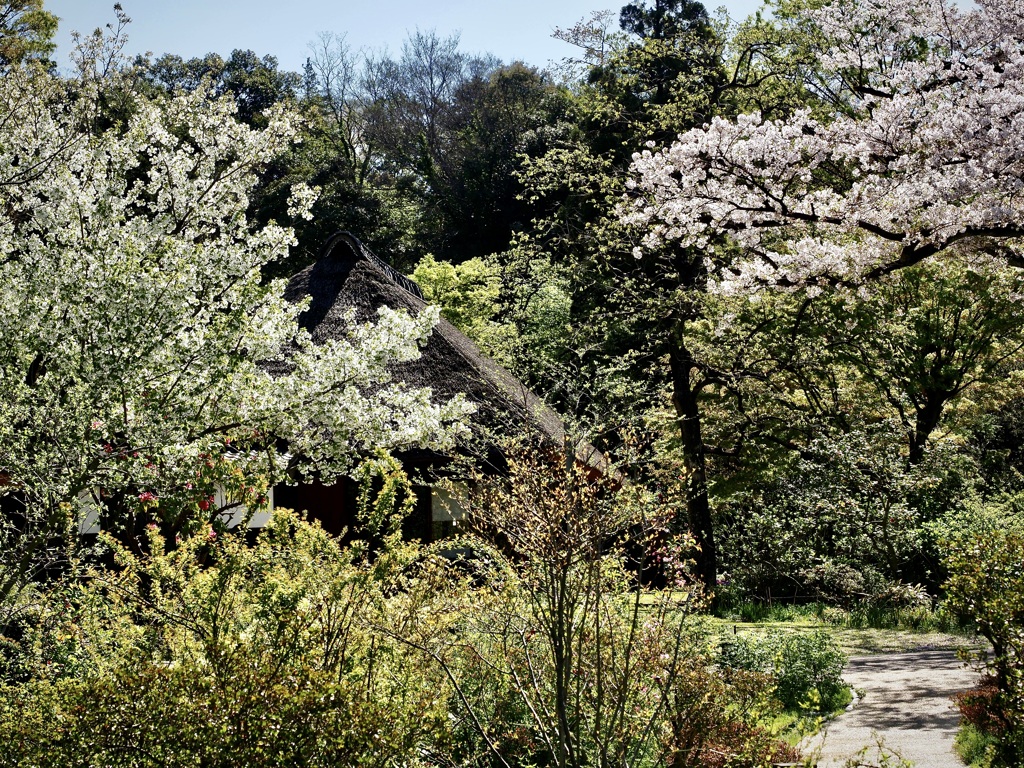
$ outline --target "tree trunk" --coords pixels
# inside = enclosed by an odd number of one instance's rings
[[[909,457],[909,464],[918,465],[924,458],[924,453],[929,437],[938,426],[945,404],[951,397],[951,393],[941,392],[929,394],[922,405],[916,409],[914,431],[910,434]]]
[[[695,554],[697,577],[709,592],[715,590],[717,575],[717,554],[708,494],[706,464],[700,414],[698,406],[698,393],[691,383],[691,373],[696,365],[680,333],[671,348],[669,356],[672,385],[672,400],[680,433],[684,465],[686,472],[686,508],[690,530],[699,549]]]

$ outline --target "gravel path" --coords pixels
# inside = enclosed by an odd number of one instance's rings
[[[959,725],[959,715],[950,699],[951,695],[974,687],[979,673],[963,666],[952,650],[925,650],[905,653],[876,655],[852,658],[844,672],[844,679],[863,695],[848,711],[829,724],[804,747],[806,755],[820,749],[819,768],[838,768],[846,764],[846,760],[867,746],[876,761],[879,741],[890,751],[909,761],[917,768],[964,768],[953,750],[953,741]]]

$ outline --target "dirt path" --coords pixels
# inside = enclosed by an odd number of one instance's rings
[[[844,673],[844,679],[862,694],[849,711],[837,718],[804,747],[807,755],[820,748],[819,768],[838,768],[865,746],[871,747],[870,754],[877,755],[876,744],[881,740],[885,747],[919,768],[963,768],[953,749],[953,741],[958,728],[959,716],[949,697],[973,687],[978,678],[978,673],[963,666],[952,650],[925,650],[914,652],[857,657],[851,659]]]

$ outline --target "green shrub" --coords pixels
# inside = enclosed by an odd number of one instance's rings
[[[753,623],[776,622],[788,622],[818,618],[824,607],[821,603],[798,604],[794,603],[770,602],[757,600],[740,599],[731,601],[719,600],[715,613],[726,620]]]
[[[720,649],[720,662],[724,667],[761,673],[769,676],[773,682],[774,694],[785,707],[810,710],[831,711],[844,704],[848,696],[848,689],[841,677],[846,658],[835,642],[824,630],[789,633],[774,631],[761,635],[726,636],[722,639]]]
[[[999,690],[994,678],[987,676],[977,688],[958,694],[953,698],[961,714],[960,728],[955,741],[955,748],[964,763],[975,768],[991,768],[999,753],[999,742],[1005,736],[1008,726],[998,704]]]
[[[118,570],[96,570],[80,588],[52,594],[53,605],[40,607],[41,617],[66,611],[68,621],[42,621],[20,641],[32,669],[32,680],[7,687],[0,696],[0,766],[102,765],[117,768],[183,765],[266,767],[288,765],[323,766],[412,764],[447,738],[449,691],[441,671],[428,664],[421,653],[393,636],[396,629],[423,636],[434,631],[450,637],[451,615],[431,609],[430,600],[442,601],[455,582],[429,559],[420,559],[418,550],[389,536],[371,561],[360,544],[345,547],[318,528],[280,510],[253,547],[234,535],[207,533],[184,541],[169,553],[156,529],[148,531],[150,557],[117,550]]]
[[[500,567],[465,594],[456,612],[463,618],[457,634],[430,647],[429,651],[451,674],[463,705],[453,709],[469,726],[459,755],[476,755],[492,764],[579,768],[604,765],[659,766],[760,766],[796,755],[760,724],[773,709],[771,680],[755,673],[728,674],[715,666],[711,623],[693,612],[702,605],[697,587],[680,572],[664,590],[643,589],[630,568],[644,552],[678,564],[692,543],[679,541],[679,550],[671,551],[664,531],[655,525],[665,519],[657,498],[636,486],[621,487],[613,478],[596,479],[585,468],[554,457],[510,451],[508,478],[480,478],[470,502],[468,547],[486,549]]]
[[[950,575],[946,585],[946,605],[949,610],[974,622],[977,631],[991,643],[992,653],[982,655],[986,665],[995,682],[996,692],[988,705],[993,718],[1002,724],[994,753],[993,766],[1019,766],[1024,760],[1024,670],[1021,663],[1024,658],[1024,534],[1016,530],[994,528],[987,524],[975,530],[959,531],[948,540],[945,563]]]
[[[647,768],[672,764],[748,768],[799,757],[768,728],[780,706],[774,697],[796,685],[788,667],[825,689],[810,667],[821,666],[799,640],[771,649],[771,674],[717,667],[711,621],[697,615],[701,595],[681,571],[666,590],[642,589],[628,563],[646,548],[676,564],[680,551],[668,551],[656,498],[639,489],[596,480],[580,468],[545,458],[512,456],[508,478],[481,485],[471,505],[478,537],[463,540],[473,559],[469,568],[399,537],[402,482],[376,484],[382,503],[363,516],[376,532],[374,546],[355,540],[346,545],[282,510],[254,544],[212,528],[174,543],[149,528],[139,554],[111,544],[117,567],[94,570],[86,580],[39,595],[18,636],[7,638],[8,678],[0,689],[0,768],[103,765],[110,768],[322,766],[537,765],[558,768],[621,764]]]
[[[233,664],[228,676],[188,663],[169,668],[150,664],[121,669],[113,675],[82,680],[39,681],[6,692],[0,711],[0,733],[6,746],[0,766],[102,765],[111,768],[155,768],[159,766],[200,765],[221,768],[243,765],[255,768],[282,766],[388,765],[399,756],[413,757],[429,731],[443,726],[442,710],[434,706],[435,718],[419,718],[419,729],[407,729],[405,702],[365,697],[352,682],[339,682],[321,670],[291,665],[285,675],[277,659],[253,657],[247,664]]]
[[[734,670],[728,675],[706,663],[691,665],[677,677],[668,693],[670,717],[669,764],[681,766],[748,768],[797,761],[801,755],[761,725],[777,711],[778,703],[772,699],[773,684],[769,677],[757,672]]]
[[[954,747],[962,762],[970,768],[990,768],[995,747],[996,739],[969,723],[964,722],[956,735]]]
[[[780,643],[776,664],[777,695],[786,706],[807,706],[828,711],[838,705],[847,691],[841,675],[846,660],[845,656],[828,634],[821,630],[808,633],[795,633],[788,636]]]

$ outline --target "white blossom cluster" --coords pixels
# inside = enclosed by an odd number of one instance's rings
[[[730,269],[713,277],[711,289],[726,292],[749,292],[765,285],[810,285],[859,281],[923,260],[958,244],[1018,261],[1024,232],[1024,0],[980,0],[972,11],[943,0],[836,0],[808,16],[828,43],[819,53],[825,76],[846,85],[852,94],[846,108],[825,121],[804,110],[783,121],[765,121],[757,113],[730,120],[718,118],[685,134],[664,150],[652,146],[634,156],[633,198],[622,208],[622,218],[646,231],[636,256],[673,242],[703,249],[724,237],[743,254]]]
[[[464,400],[435,403],[429,391],[409,389],[388,379],[389,363],[414,357],[436,321],[436,311],[415,318],[384,310],[378,323],[356,329],[348,339],[317,347],[296,324],[301,308],[284,300],[282,281],[264,282],[263,267],[286,255],[294,234],[283,225],[254,226],[245,215],[258,170],[296,139],[295,119],[283,109],[271,110],[264,130],[253,130],[234,119],[234,103],[199,92],[154,100],[133,94],[125,82],[65,82],[40,72],[14,69],[0,81],[0,321],[0,494],[16,489],[32,503],[53,510],[90,493],[98,500],[129,488],[145,506],[166,502],[183,514],[208,508],[209,472],[233,473],[243,489],[279,481],[286,462],[300,455],[327,478],[348,468],[357,451],[370,447],[449,446],[470,408]],[[300,186],[290,200],[295,215],[307,214],[316,192]],[[285,373],[270,374],[267,365],[291,349]],[[126,119],[110,119],[101,108],[117,98]],[[219,459],[236,450],[229,465]]]

